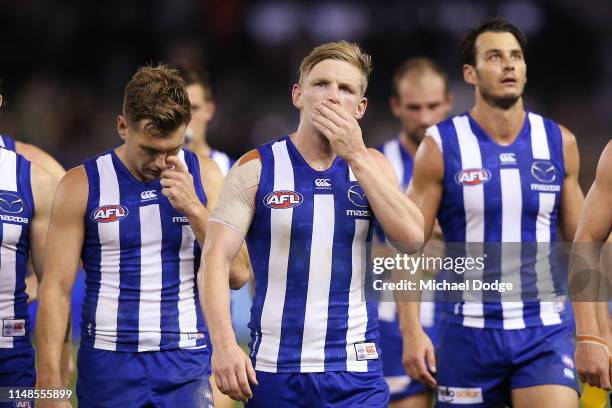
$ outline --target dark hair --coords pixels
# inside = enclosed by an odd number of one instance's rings
[[[475,43],[480,34],[487,32],[492,32],[499,33],[508,32],[514,35],[520,46],[523,54],[525,54],[527,39],[523,32],[515,25],[500,17],[494,17],[484,21],[478,26],[464,33],[461,39],[461,46],[463,63],[474,66],[476,62],[476,54]]]
[[[210,78],[208,72],[202,68],[191,64],[185,63],[179,63],[174,65],[178,72],[185,82],[186,87],[187,86],[196,84],[201,85],[204,91],[204,96],[207,101],[211,101],[213,97],[212,87],[210,82]]]
[[[399,97],[399,84],[404,77],[412,73],[421,76],[428,72],[436,74],[443,80],[445,88],[445,93],[448,89],[448,76],[445,71],[440,68],[432,59],[425,57],[414,57],[406,60],[395,70],[392,81],[392,96]]]
[[[185,89],[185,82],[179,75],[177,70],[164,65],[152,66],[148,65],[138,69],[126,86],[124,91],[123,112],[129,126],[134,126],[143,119],[150,121],[145,126],[145,130],[154,136],[164,136],[191,120],[191,109],[187,93]]]

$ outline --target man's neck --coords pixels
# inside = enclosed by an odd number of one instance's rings
[[[199,137],[192,138],[189,142],[188,149],[197,154],[205,156],[209,156],[211,152],[211,147],[207,144],[205,136]]]
[[[492,106],[478,96],[475,106],[470,110],[470,114],[473,118],[480,126],[493,140],[502,145],[509,145],[514,142],[523,126],[526,113],[523,106],[522,98],[517,101],[513,106],[508,109],[503,109]]]
[[[409,153],[411,157],[415,157],[418,146],[418,142],[417,144],[408,134],[404,129],[401,129],[399,135],[399,139],[400,143],[405,150]]]
[[[291,140],[298,151],[310,166],[317,171],[323,171],[329,169],[336,157],[327,138],[315,129],[301,123],[297,131],[290,136]]]

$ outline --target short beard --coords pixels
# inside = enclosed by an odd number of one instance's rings
[[[517,95],[503,96],[496,96],[487,92],[486,90],[481,89],[480,92],[484,100],[490,105],[497,108],[504,110],[508,110],[514,106],[522,96],[521,94]]]

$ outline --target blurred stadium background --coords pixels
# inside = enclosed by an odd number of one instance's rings
[[[254,146],[295,130],[299,117],[289,98],[301,58],[316,44],[341,39],[357,41],[373,56],[374,69],[367,94],[370,103],[362,124],[365,141],[371,146],[395,135],[398,128],[388,108],[392,72],[405,58],[422,55],[431,57],[448,71],[457,114],[472,106],[473,92],[462,80],[458,35],[487,16],[502,15],[521,27],[528,36],[526,107],[565,125],[576,134],[582,155],[581,182],[585,191],[592,184],[597,158],[612,134],[612,6],[611,0],[491,0],[315,1],[173,0],[81,2],[66,1],[3,0],[0,19],[3,35],[0,71],[4,101],[0,114],[0,132],[43,147],[69,169],[98,152],[120,144],[114,127],[121,108],[123,87],[140,64],[186,60],[203,65],[210,73],[218,111],[208,129],[208,140],[213,147],[237,157]],[[244,341],[247,334],[245,326],[239,333]],[[249,310],[244,310],[245,325]]]

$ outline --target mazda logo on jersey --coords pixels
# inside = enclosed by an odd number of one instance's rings
[[[348,197],[349,201],[355,205],[355,206],[364,208],[368,206],[368,202],[365,194],[363,190],[359,184],[354,184],[349,188],[348,193]]]
[[[91,216],[92,220],[99,223],[108,223],[122,220],[127,216],[129,212],[127,208],[123,206],[119,205],[105,205],[99,207],[92,211]]]
[[[531,173],[534,178],[541,182],[548,183],[554,182],[556,178],[556,172],[555,168],[553,164],[549,162],[537,161],[532,164],[531,169]]]
[[[483,184],[487,182],[491,179],[491,172],[487,169],[481,168],[479,169],[468,169],[462,170],[456,173],[455,180],[457,183],[466,186],[473,186]]]
[[[21,197],[15,194],[11,193],[0,193],[0,211],[11,214],[18,214],[24,211],[24,205],[23,201]]]
[[[294,191],[281,190],[283,191],[274,191],[266,195],[264,199],[264,204],[268,207],[274,209],[285,209],[294,207],[300,205],[303,201],[302,195]]]

